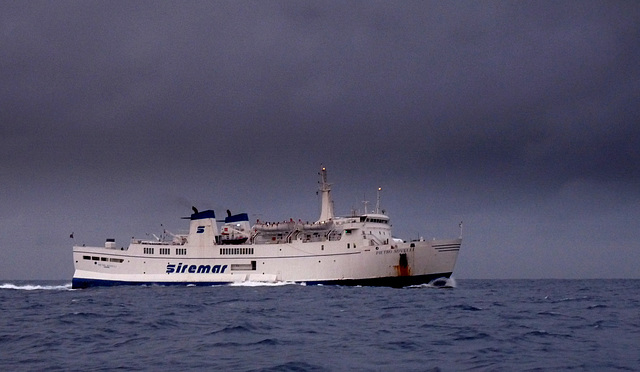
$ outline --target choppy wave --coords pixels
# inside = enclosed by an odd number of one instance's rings
[[[330,371],[331,369],[324,368],[318,365],[314,365],[304,362],[289,362],[263,368],[250,370],[250,372],[288,372],[307,371],[312,372]]]

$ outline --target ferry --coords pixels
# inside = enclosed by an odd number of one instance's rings
[[[232,214],[228,210],[224,219],[217,220],[214,210],[199,211],[195,206],[189,218],[189,232],[184,234],[165,234],[152,240],[133,239],[127,247],[118,247],[114,239],[106,239],[105,245],[93,247],[82,245],[73,245],[74,274],[71,287],[77,289],[98,286],[129,285],[221,285],[247,282],[280,283],[299,283],[309,285],[383,286],[398,287],[445,282],[452,274],[462,242],[462,224],[459,238],[435,240],[420,239],[408,241],[393,237],[389,216],[380,207],[380,188],[374,212],[368,213],[365,203],[364,213],[354,213],[346,217],[336,217],[326,168],[322,166],[320,174],[321,211],[319,220],[312,222],[291,219],[277,222],[256,221],[252,226],[247,213]]]

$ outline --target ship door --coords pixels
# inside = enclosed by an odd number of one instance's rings
[[[403,253],[399,255],[399,261],[397,266],[395,266],[396,271],[398,276],[409,276],[411,275],[410,268],[409,269],[407,254]]]
[[[408,268],[408,264],[407,255],[406,253],[403,253],[399,255],[399,267],[404,268]]]

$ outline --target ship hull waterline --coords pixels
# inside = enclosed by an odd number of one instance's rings
[[[401,288],[429,284],[439,279],[449,279],[453,273],[447,273],[431,274],[416,276],[384,277],[377,278],[357,279],[323,280],[318,281],[286,282],[293,284],[302,284],[310,286],[316,285],[321,286],[325,285],[330,286],[363,286],[382,287]],[[72,289],[84,289],[94,287],[119,286],[212,286],[231,285],[239,282],[214,282],[216,281],[206,282],[195,281],[189,282],[175,282],[171,281],[165,282],[140,282],[96,279],[72,278]]]

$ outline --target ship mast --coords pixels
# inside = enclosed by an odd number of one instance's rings
[[[331,185],[327,181],[327,172],[325,167],[323,166],[319,174],[321,177],[320,185],[321,185],[319,190],[322,194],[321,203],[321,212],[319,220],[316,222],[322,222],[332,220],[334,216],[333,204],[330,193],[331,189]]]

